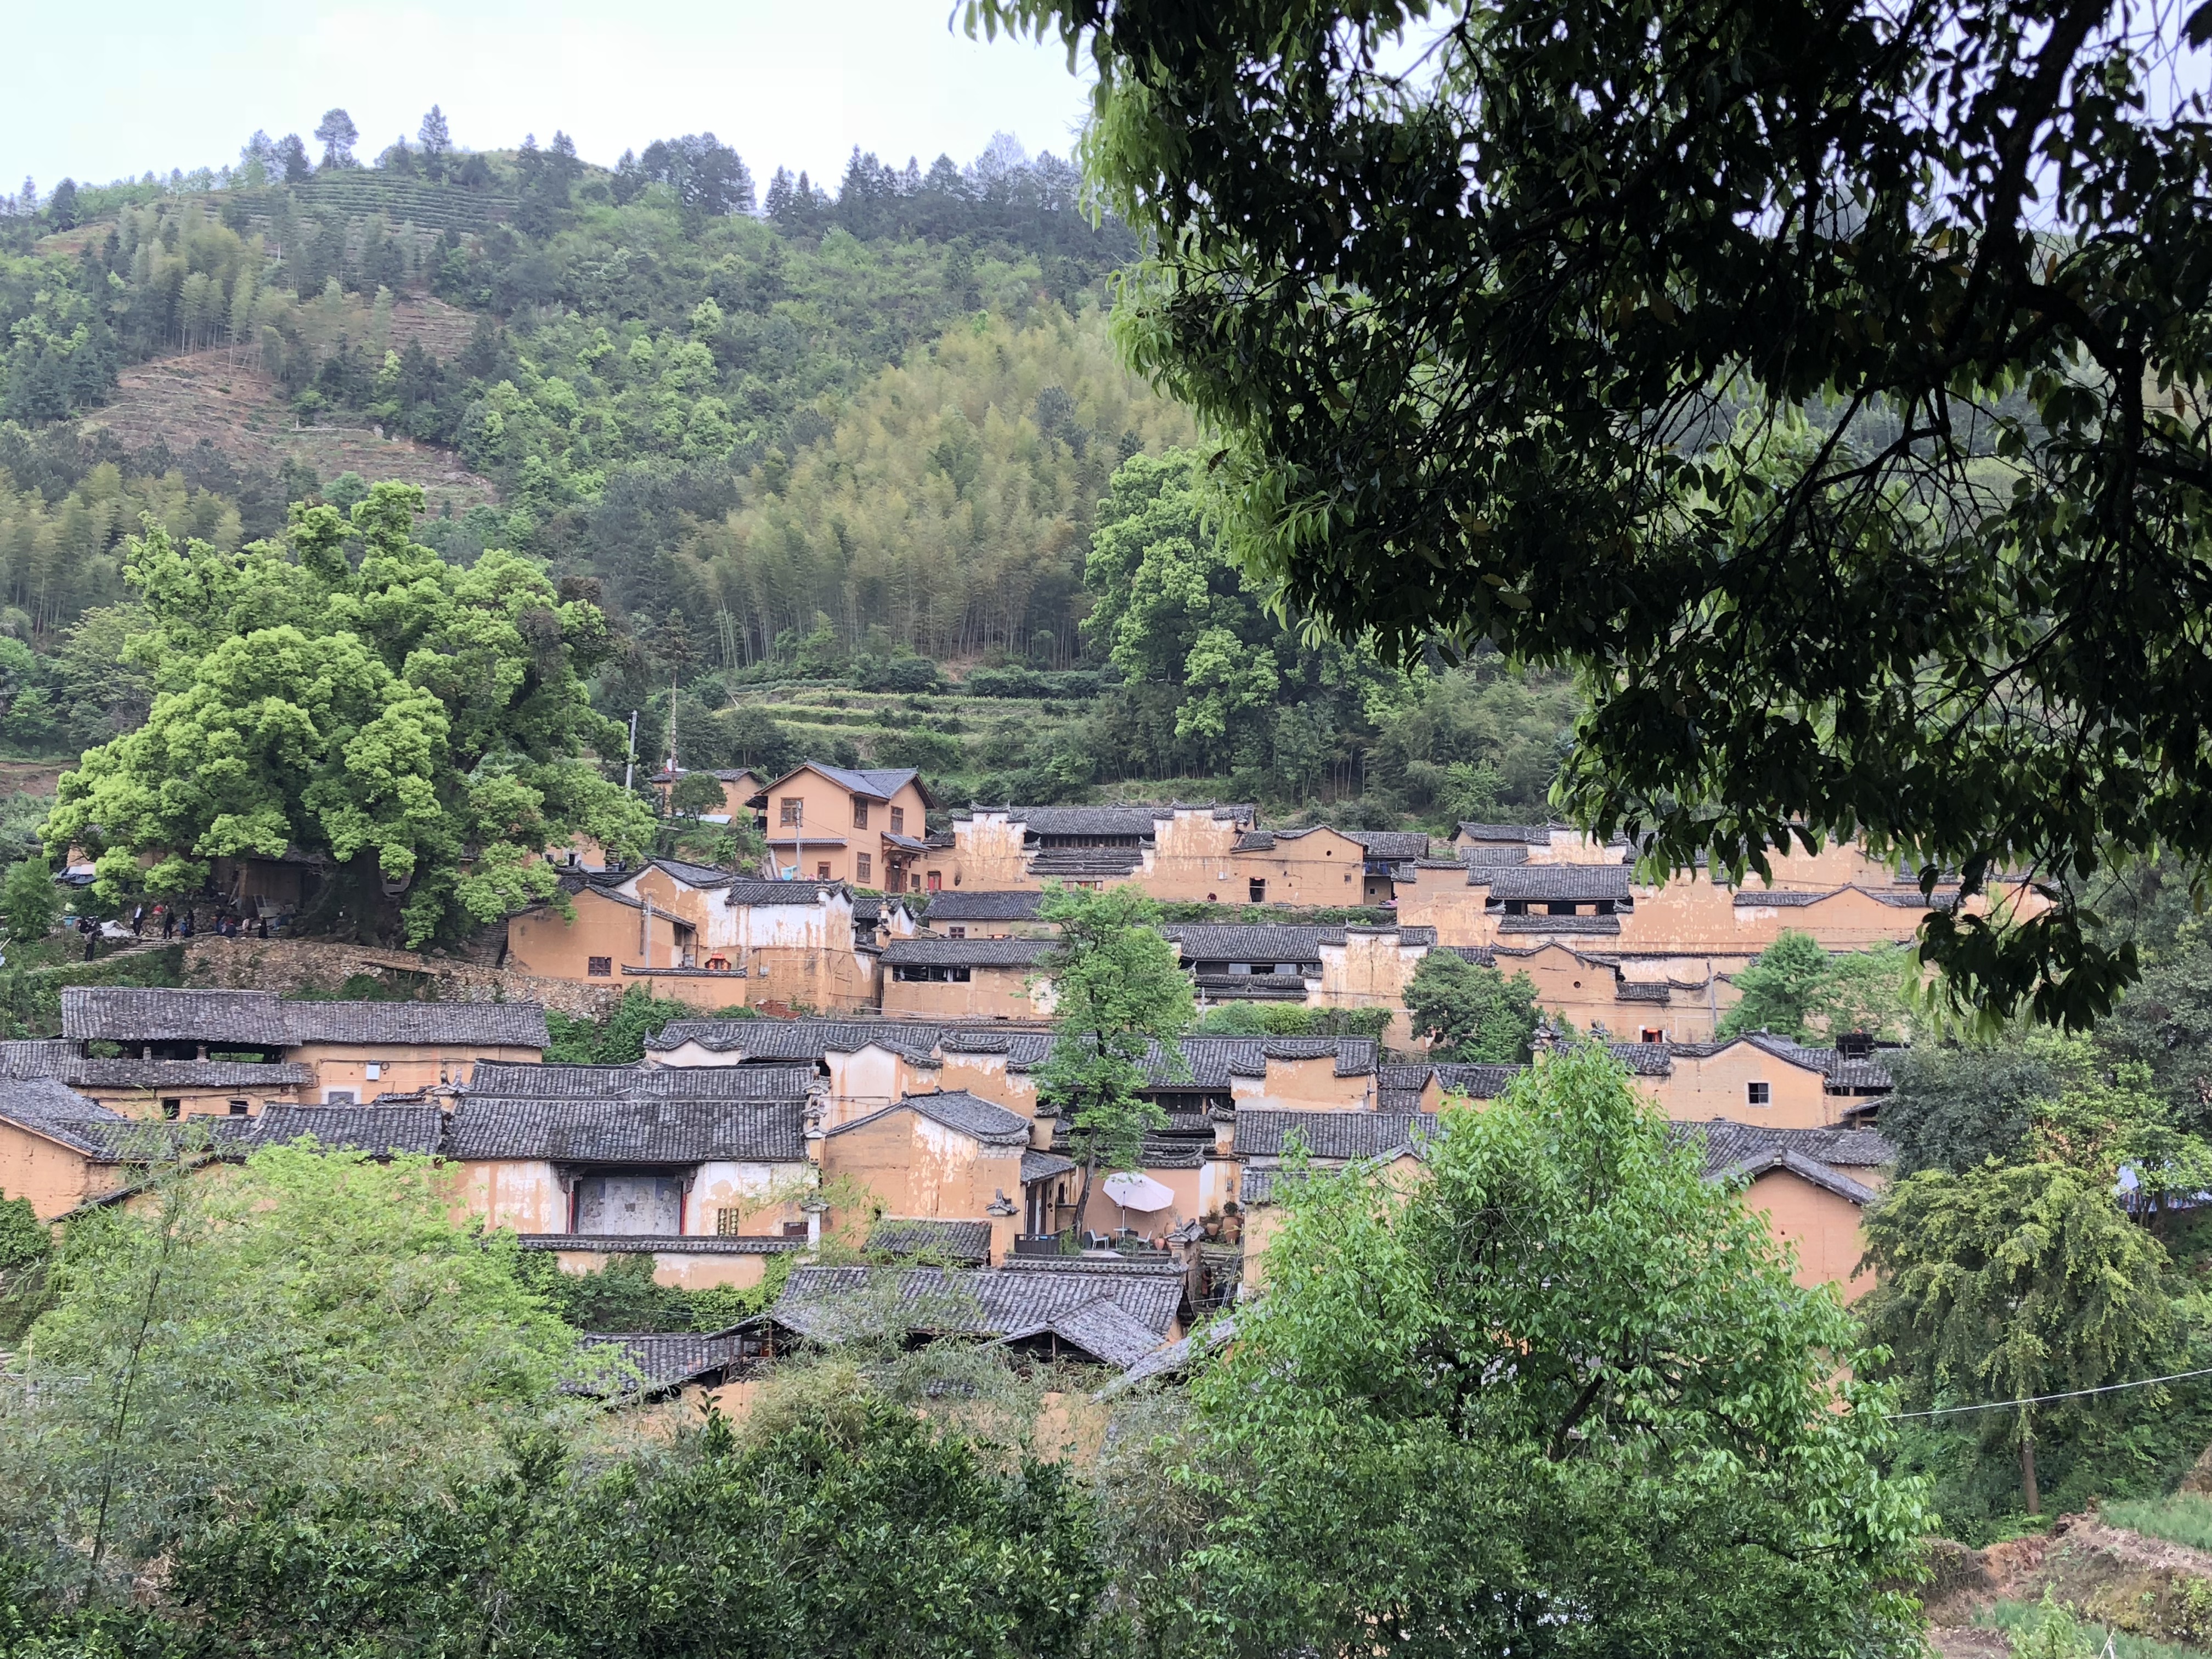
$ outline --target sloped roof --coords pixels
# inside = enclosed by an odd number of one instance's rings
[[[1100,1364],[1121,1370],[1132,1366],[1159,1346],[1161,1334],[1123,1310],[1116,1301],[1102,1295],[1088,1302],[1006,1331],[999,1340],[1005,1345],[1048,1335],[1075,1347]]]
[[[932,926],[945,922],[1036,920],[1043,896],[1042,891],[958,890],[954,889],[932,896],[928,908],[928,920]]]
[[[583,1346],[618,1348],[636,1373],[636,1386],[648,1394],[675,1389],[696,1381],[719,1381],[741,1362],[740,1344],[732,1332],[707,1334],[586,1334],[580,1339]]]
[[[1165,1338],[1181,1306],[1182,1274],[1130,1273],[1077,1270],[1035,1272],[990,1269],[798,1267],[769,1316],[783,1327],[818,1340],[836,1341],[865,1310],[854,1299],[886,1288],[890,1297],[927,1329],[1002,1336],[1016,1331],[1035,1329],[1103,1298],[1152,1335],[1154,1346]]]
[[[1498,933],[1583,935],[1619,934],[1621,931],[1620,918],[1613,915],[1572,916],[1532,914],[1525,915],[1505,915],[1494,918]]]
[[[1492,866],[1484,867],[1492,900],[1573,902],[1625,901],[1631,898],[1630,866],[1619,863]]]
[[[1843,1128],[1786,1129],[1746,1124],[1717,1118],[1707,1124],[1670,1124],[1669,1135],[1677,1139],[1698,1139],[1703,1142],[1708,1173],[1736,1167],[1766,1150],[1791,1150],[1816,1161],[1845,1169],[1875,1169],[1894,1165],[1898,1154],[1895,1145],[1875,1131]]]
[[[356,1151],[380,1158],[405,1154],[435,1156],[444,1150],[444,1117],[436,1104],[344,1106],[271,1103],[253,1123],[250,1143],[256,1146],[283,1145],[310,1137],[327,1150]]]
[[[1281,1157],[1293,1136],[1302,1140],[1310,1154],[1317,1159],[1344,1160],[1386,1156],[1423,1144],[1436,1133],[1438,1119],[1433,1115],[1359,1111],[1261,1110],[1245,1109],[1238,1111],[1235,1129],[1235,1148],[1239,1157]]]
[[[918,938],[896,940],[885,948],[883,959],[887,966],[948,966],[1035,968],[1054,946],[1051,940],[1013,939],[953,939]]]
[[[1429,837],[1425,832],[1407,831],[1346,830],[1340,832],[1361,845],[1371,857],[1395,861],[1424,859],[1429,852]]]
[[[62,991],[63,1036],[70,1041],[187,1042],[281,1048],[292,1042],[286,1006],[270,992],[115,987],[64,987]]]
[[[1073,1159],[1055,1153],[1031,1149],[1024,1151],[1021,1162],[1021,1180],[1025,1184],[1070,1173],[1079,1167]]]
[[[746,1060],[820,1060],[827,1053],[852,1053],[872,1043],[926,1054],[946,1028],[939,1023],[878,1019],[837,1020],[811,1018],[678,1019],[646,1041],[647,1053],[667,1053],[692,1042],[714,1053],[736,1053]]]
[[[708,866],[657,855],[647,861],[647,867],[657,867],[681,884],[697,890],[712,890],[724,886],[738,878],[735,872],[714,866]]]
[[[1514,843],[1541,846],[1549,844],[1550,830],[1548,825],[1530,826],[1462,821],[1456,825],[1456,835],[1472,841]]]
[[[902,1096],[899,1101],[828,1131],[829,1137],[848,1133],[896,1113],[909,1111],[986,1146],[1001,1148],[1028,1145],[1031,1131],[1030,1120],[963,1090]]]
[[[772,790],[800,771],[811,769],[850,793],[886,801],[908,783],[913,783],[927,802],[931,798],[921,782],[918,772],[911,769],[851,769],[837,767],[817,762],[809,762],[768,786]]]
[[[1528,1068],[1516,1065],[1443,1062],[1433,1066],[1441,1087],[1449,1093],[1480,1099],[1492,1099],[1504,1093]]]
[[[205,1061],[86,1057],[77,1052],[78,1045],[65,1039],[0,1041],[0,1078],[52,1077],[77,1089],[140,1089],[156,1093],[167,1089],[267,1089],[296,1087],[312,1081],[313,1073],[306,1065],[286,1061]]]
[[[1117,876],[1132,874],[1143,861],[1142,848],[1131,846],[1079,845],[1042,848],[1030,855],[1030,873],[1039,876]]]
[[[872,1252],[903,1255],[932,1255],[954,1265],[985,1266],[989,1261],[992,1228],[988,1221],[884,1217],[873,1224],[867,1234],[864,1249]]]
[[[1119,836],[1148,837],[1154,836],[1156,823],[1170,816],[1173,809],[1145,805],[1124,806],[1104,805],[1062,807],[1011,807],[1005,809],[1012,820],[1023,823],[1030,834],[1039,836]]]
[[[850,887],[842,882],[818,880],[768,881],[746,878],[731,880],[726,885],[724,902],[726,908],[794,906],[815,907],[823,902],[825,896],[841,895],[849,899],[854,896]],[[830,844],[825,840],[809,837],[809,844],[824,846]]]
[[[803,1099],[749,1101],[721,1099],[611,1100],[604,1097],[524,1099],[464,1097],[454,1111],[447,1146],[449,1157],[465,1160],[537,1160],[668,1166],[715,1160],[796,1164],[805,1159]]]
[[[140,1125],[75,1092],[52,1077],[0,1080],[0,1121],[15,1123],[98,1159],[106,1160],[117,1143],[118,1131],[157,1126]]]
[[[355,1045],[404,1044],[523,1048],[542,1050],[549,1041],[544,1010],[535,1003],[289,1000],[282,1005],[293,1044],[316,1042]]]
[[[649,1065],[525,1064],[477,1061],[464,1090],[464,1097],[538,1100],[598,1100],[615,1102],[654,1100],[740,1101],[804,1099],[815,1077],[810,1066],[669,1066]]]
[[[1170,924],[1159,930],[1167,939],[1178,945],[1184,958],[1190,961],[1317,962],[1324,928],[1317,926],[1232,924]]]
[[[1665,1043],[1616,1042],[1607,1045],[1610,1052],[1635,1076],[1666,1076],[1671,1073],[1671,1054],[1677,1050],[1676,1046]]]
[[[1521,843],[1483,842],[1470,845],[1463,848],[1462,865],[1472,872],[1479,868],[1526,864],[1528,857],[1528,847]],[[1480,877],[1470,875],[1470,881],[1480,880]]]
[[[1107,1400],[1150,1380],[1185,1372],[1201,1357],[1225,1346],[1236,1338],[1237,1324],[1234,1315],[1224,1314],[1178,1340],[1152,1352],[1126,1370],[1123,1375],[1100,1389],[1095,1398]]]

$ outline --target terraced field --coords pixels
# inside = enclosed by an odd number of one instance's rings
[[[115,398],[87,418],[86,428],[105,429],[134,449],[161,443],[180,455],[204,443],[242,468],[276,471],[289,458],[307,465],[325,483],[350,470],[372,482],[392,479],[421,485],[434,514],[449,501],[455,514],[497,499],[492,483],[465,470],[450,452],[361,427],[299,427],[276,384],[257,368],[232,362],[227,349],[219,349],[155,360],[123,372]],[[467,314],[434,301],[404,303],[393,312],[392,339],[397,346],[419,337],[432,352],[448,356],[467,340]]]
[[[743,690],[737,696],[741,703],[759,705],[773,714],[810,753],[828,756],[840,740],[854,744],[864,759],[881,764],[916,766],[932,779],[961,786],[985,773],[1017,764],[1022,749],[1079,719],[1085,710],[1080,702],[969,696],[954,688],[926,694],[859,691],[841,686],[797,681]]]

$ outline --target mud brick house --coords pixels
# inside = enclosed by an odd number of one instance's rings
[[[149,1165],[174,1159],[183,1152],[209,1158],[232,1127],[227,1120],[204,1122],[191,1127],[125,1116],[50,1077],[0,1079],[0,1194],[27,1200],[40,1219],[54,1219],[125,1193],[142,1182]]]
[[[846,1181],[869,1193],[882,1215],[896,1222],[973,1223],[985,1228],[985,1260],[1003,1260],[1012,1255],[1022,1218],[1031,1208],[1025,1188],[1024,1158],[1037,1131],[1033,1119],[961,1090],[911,1095],[829,1128],[820,1140],[819,1157],[824,1182]]]
[[[1048,939],[915,938],[894,942],[883,951],[883,1012],[889,1017],[953,1020],[1036,1019],[1050,1017],[1054,1004],[1050,984],[1040,975],[1053,944]]]
[[[808,1067],[695,1068],[494,1065],[479,1066],[453,1103],[444,1155],[459,1167],[455,1195],[471,1212],[520,1234],[526,1248],[553,1250],[569,1270],[595,1267],[617,1253],[651,1254],[660,1281],[689,1286],[758,1284],[769,1255],[806,1247],[807,1217],[800,1207],[816,1187],[805,1130],[816,1079]]]
[[[810,762],[770,783],[749,803],[759,813],[776,872],[797,880],[834,881],[888,893],[925,890],[922,861],[930,854],[925,814],[938,804],[912,769],[842,768]]]
[[[143,1116],[246,1115],[282,1099],[341,1103],[460,1081],[478,1060],[525,1064],[540,1060],[548,1037],[543,1008],[531,1003],[286,1000],[264,992],[72,986],[62,992],[63,1045],[70,1054],[53,1059],[54,1072],[110,1104]],[[41,1061],[10,1044],[0,1066],[21,1070]]]
[[[1057,934],[1057,925],[1044,921],[1039,914],[1043,895],[1041,890],[946,890],[929,899],[925,925],[931,935],[949,939],[1049,938]]]
[[[723,799],[720,810],[702,813],[702,821],[713,823],[750,823],[755,816],[750,805],[766,786],[766,780],[748,769],[708,769],[707,774],[720,786]],[[679,767],[664,769],[651,775],[648,781],[660,798],[662,811],[671,811],[670,799],[675,783],[695,769]]]

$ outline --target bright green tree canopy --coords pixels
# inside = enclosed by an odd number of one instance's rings
[[[536,855],[580,832],[617,854],[638,852],[651,830],[647,811],[600,776],[587,755],[621,753],[622,733],[591,710],[580,674],[606,652],[608,624],[595,605],[561,599],[536,562],[493,550],[464,569],[409,539],[420,490],[380,483],[343,520],[332,507],[294,507],[288,546],[259,543],[233,554],[195,540],[180,549],[157,526],[131,542],[128,576],[143,601],[149,626],[129,641],[129,655],[151,671],[156,695],[145,725],[88,753],[62,780],[46,835],[52,853],[78,844],[96,855],[97,893],[112,905],[133,890],[176,896],[201,890],[212,859],[307,850],[406,893],[401,912],[409,944],[496,920],[558,892],[555,872]]]
[[[1530,1058],[1530,1040],[1541,1017],[1535,1005],[1535,987],[1526,974],[1516,974],[1510,981],[1498,969],[1469,961],[1447,948],[1431,949],[1406,987],[1406,1002],[1416,1034],[1436,1033],[1429,1057],[1451,1062],[1518,1064]]]
[[[1265,1290],[1237,1310],[1236,1340],[1193,1386],[1200,1415],[1185,1483],[1212,1510],[1182,1575],[1208,1650],[1233,1655],[1386,1650],[1416,1659],[1474,1654],[1779,1656],[1917,1653],[1917,1607],[1880,1585],[1908,1565],[1926,1520],[1918,1481],[1883,1479],[1887,1393],[1854,1378],[1856,1328],[1832,1290],[1800,1288],[1762,1218],[1703,1174],[1603,1048],[1583,1044],[1553,1056],[1484,1109],[1449,1113],[1421,1170],[1401,1179],[1375,1167],[1278,1179],[1291,1214],[1267,1245]]]

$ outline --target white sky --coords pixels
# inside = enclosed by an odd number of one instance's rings
[[[90,11],[54,3],[22,6],[10,20],[0,74],[0,191],[12,191],[27,173],[44,193],[64,173],[84,182],[230,163],[254,128],[308,137],[326,107],[345,107],[360,130],[365,161],[440,103],[459,145],[494,149],[567,130],[586,160],[605,165],[656,138],[709,130],[738,149],[762,185],[777,164],[805,168],[833,187],[854,143],[891,161],[973,159],[996,131],[1012,131],[1029,150],[1066,151],[1085,104],[1061,50],[1003,39],[986,46],[947,26],[954,0],[414,0],[383,5],[311,0],[113,0]]]

